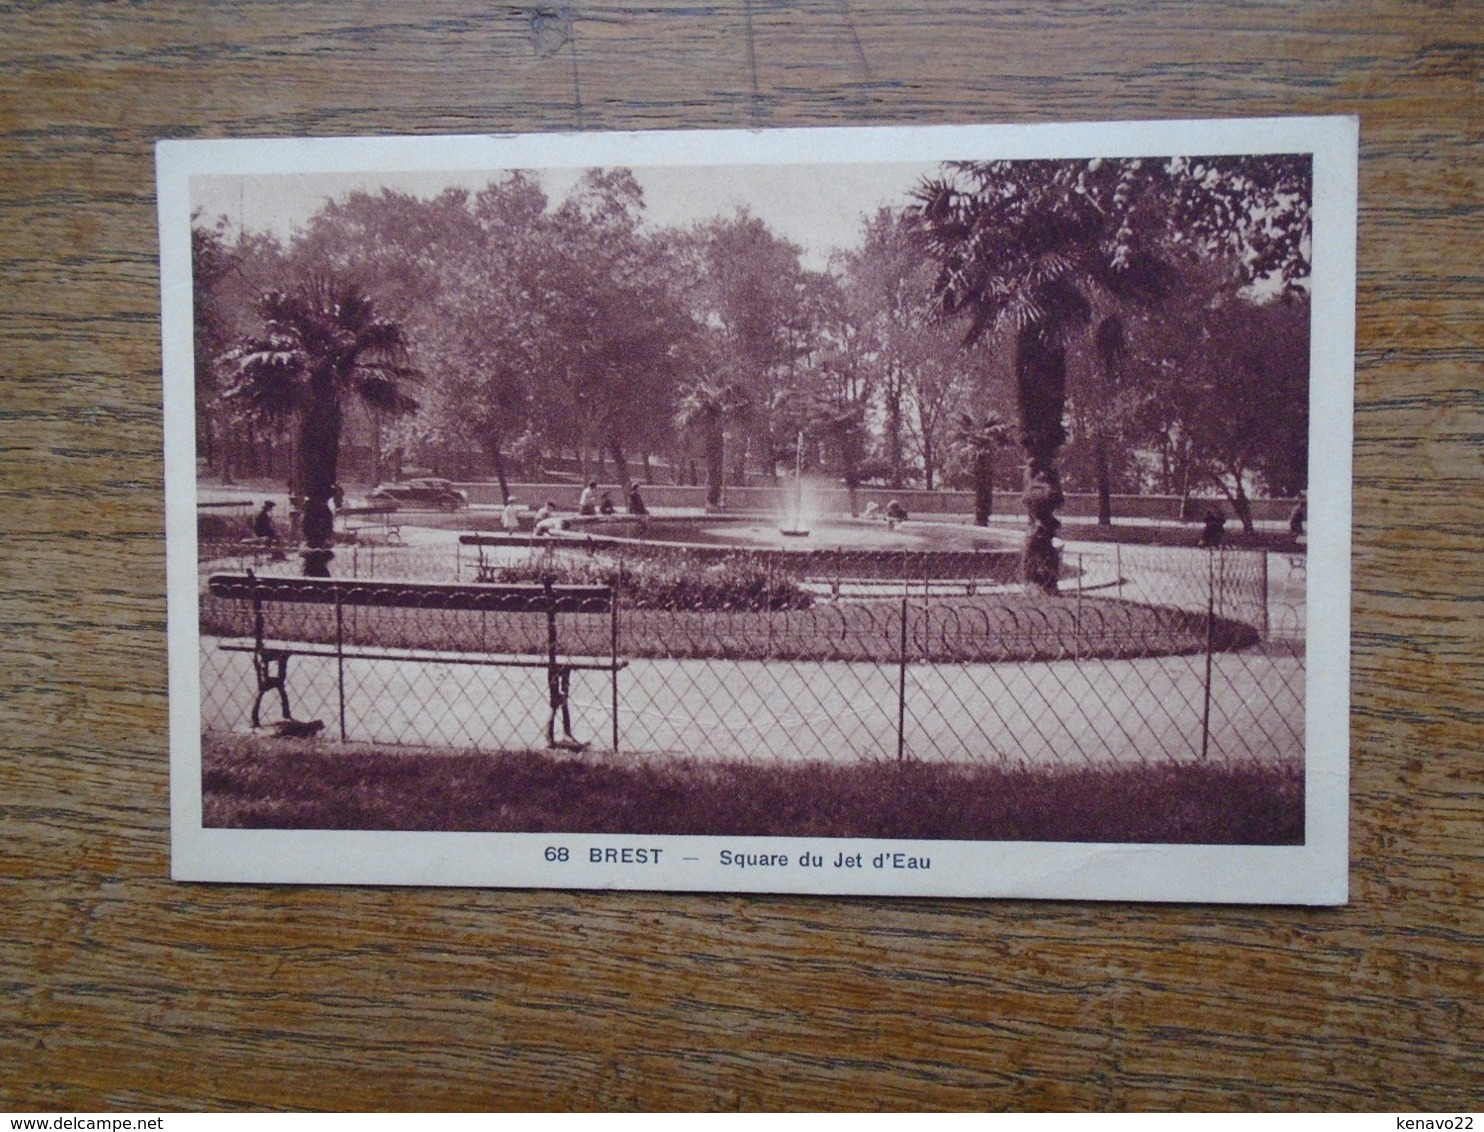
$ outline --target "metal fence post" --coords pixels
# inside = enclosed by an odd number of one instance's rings
[[[1204,683],[1201,758],[1203,762],[1207,757],[1209,746],[1211,695],[1212,689],[1212,647],[1215,598],[1215,549],[1211,548],[1208,552],[1208,599],[1205,632],[1205,678]]]
[[[906,683],[908,598],[904,596],[901,603],[901,612],[899,654],[899,680],[898,733],[897,758],[899,762],[905,759],[905,701]]]
[[[619,738],[620,734],[619,717],[618,672],[617,660],[619,633],[619,611],[620,589],[615,587],[612,594],[611,611],[611,640],[610,663],[612,706],[612,723],[613,749],[616,754],[619,749]]]
[[[1266,640],[1270,634],[1269,593],[1269,554],[1265,549],[1260,551],[1261,559],[1262,628],[1263,639]]]
[[[335,601],[337,677],[339,718],[340,733],[342,742],[347,741],[344,665],[343,605],[340,585],[337,581],[333,588]]]
[[[771,661],[773,646],[774,574],[775,565],[773,552],[769,551],[765,553],[765,564],[766,576],[764,602],[764,618],[767,634],[766,657]]]
[[[1077,558],[1077,582],[1074,621],[1074,659],[1080,660],[1082,597],[1085,580],[1083,556],[1079,551]]]

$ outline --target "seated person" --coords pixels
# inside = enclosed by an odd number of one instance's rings
[[[627,502],[628,510],[631,515],[643,516],[648,514],[647,508],[640,494],[639,485],[636,483],[631,486]]]
[[[254,518],[252,526],[252,530],[254,537],[273,543],[277,543],[277,535],[276,526],[272,512],[275,507],[274,501],[266,500]]]
[[[1218,547],[1222,544],[1226,519],[1225,513],[1218,509],[1211,509],[1202,517],[1203,529],[1197,545],[1203,548],[1213,548]]]
[[[597,480],[591,480],[583,490],[579,498],[578,511],[580,515],[587,516],[596,515],[596,508]]]

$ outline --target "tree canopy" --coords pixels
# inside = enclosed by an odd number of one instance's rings
[[[606,475],[626,484],[640,462],[647,477],[710,484],[716,502],[724,482],[769,481],[793,465],[801,433],[809,468],[849,484],[976,486],[984,499],[1011,464],[971,438],[1006,418],[1021,449],[1029,529],[1027,577],[1050,590],[1064,473],[1079,490],[1222,491],[1231,496],[1301,490],[1305,460],[1310,172],[1306,156],[948,163],[899,206],[860,217],[860,240],[821,267],[745,207],[677,228],[654,224],[638,180],[626,169],[587,170],[561,200],[549,199],[537,175],[511,171],[477,191],[452,187],[429,198],[396,191],[355,192],[330,201],[286,242],[198,217],[194,234],[198,413],[206,457],[219,470],[273,466],[297,451],[307,475],[308,448],[347,445],[353,474],[372,479],[410,463],[449,475],[540,478]]]

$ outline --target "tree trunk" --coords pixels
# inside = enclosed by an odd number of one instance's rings
[[[378,408],[372,407],[370,415],[371,419],[372,473],[372,485],[380,484],[383,480],[382,439],[382,411]]]
[[[510,492],[506,464],[499,439],[495,438],[489,442],[489,453],[500,488],[502,502],[510,500]]]
[[[196,404],[198,456],[205,461],[207,474],[219,474],[218,459],[215,430],[208,408],[204,402],[198,398]]]
[[[614,462],[616,477],[621,486],[624,497],[627,498],[630,487],[630,479],[627,461],[617,435],[610,432],[609,441],[609,448]]]
[[[724,435],[719,423],[708,428],[703,441],[707,488],[706,503],[709,508],[719,508],[721,503],[725,448]]]
[[[900,388],[899,384],[894,383],[888,390],[886,401],[885,439],[889,473],[889,486],[898,491],[904,486],[904,460],[902,434],[903,430],[903,419]]]
[[[731,482],[739,486],[745,486],[746,464],[751,444],[752,437],[744,430],[738,440],[734,445],[734,457],[731,478]]]
[[[223,425],[220,440],[221,466],[221,481],[224,486],[235,483],[236,450],[238,445],[237,427],[229,417]]]
[[[303,498],[303,538],[310,551],[328,549],[333,543],[333,513],[330,504],[337,475],[342,418],[338,397],[330,390],[318,390],[302,415],[298,459],[298,489]],[[310,576],[311,563],[316,556],[305,557],[305,573]]]
[[[1243,486],[1242,480],[1239,474],[1236,478],[1236,491],[1233,497],[1233,507],[1242,524],[1244,534],[1248,536],[1254,535],[1255,528],[1251,506]]]
[[[1112,526],[1111,484],[1106,439],[1099,430],[1095,435],[1094,444],[1094,455],[1098,502],[1097,523],[1101,526]]]
[[[994,459],[992,451],[982,450],[976,454],[974,463],[975,525],[987,528],[993,507],[993,479]]]
[[[1094,454],[1098,501],[1098,525],[1110,527],[1112,519],[1110,475],[1107,448],[1107,438],[1103,429],[1103,419],[1112,391],[1118,384],[1117,366],[1124,349],[1124,334],[1122,320],[1116,316],[1110,316],[1099,325],[1095,334],[1095,345],[1102,367],[1102,387],[1094,410],[1099,419],[1094,428]]]
[[[1018,411],[1026,463],[1024,500],[1029,521],[1023,552],[1023,577],[1025,585],[1049,594],[1057,593],[1061,558],[1055,540],[1061,524],[1054,513],[1065,502],[1055,461],[1066,438],[1064,423],[1066,362],[1064,348],[1038,327],[1026,327],[1017,337],[1015,363]]]
[[[1191,462],[1187,459],[1182,470],[1180,494],[1179,522],[1190,522],[1190,512]]]

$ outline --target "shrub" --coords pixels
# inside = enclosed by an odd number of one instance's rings
[[[251,533],[251,520],[240,515],[197,513],[197,534],[199,540],[218,540],[247,538]]]
[[[598,584],[612,586],[630,608],[672,611],[777,611],[809,608],[814,598],[791,581],[772,575],[758,562],[743,558],[709,563],[642,559],[618,563],[597,560],[556,564],[533,562],[509,566],[501,571],[499,581],[511,583],[539,583],[550,577],[555,584]]]

